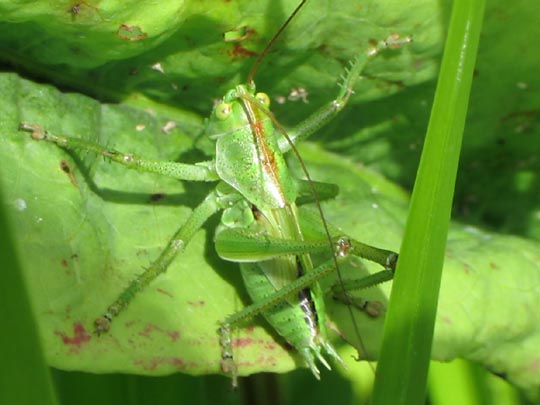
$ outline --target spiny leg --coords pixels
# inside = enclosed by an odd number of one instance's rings
[[[387,256],[386,261],[385,269],[376,273],[367,276],[362,278],[351,280],[345,280],[341,283],[333,285],[331,289],[333,298],[337,301],[347,305],[351,305],[373,317],[379,316],[382,311],[381,304],[375,301],[369,301],[359,297],[354,297],[349,294],[350,291],[360,290],[370,288],[393,279],[398,257],[396,253],[392,253]]]
[[[279,147],[282,152],[290,151],[291,147],[290,142],[296,144],[305,139],[332,120],[346,105],[351,95],[354,91],[354,86],[361,73],[369,62],[379,54],[382,50],[390,48],[390,49],[399,48],[406,44],[412,42],[412,38],[408,36],[402,38],[397,34],[392,34],[386,39],[381,41],[369,48],[367,52],[363,52],[357,55],[355,59],[351,62],[351,67],[346,70],[342,83],[340,83],[340,90],[336,98],[322,107],[287,133],[289,140],[284,137],[279,139]],[[285,129],[281,129],[283,133]]]
[[[289,134],[273,116],[270,117],[283,136],[277,140],[281,152],[292,150],[300,160],[300,164],[310,186],[314,199],[318,200],[317,187],[312,183],[306,168],[302,162],[295,145],[332,120],[346,105],[354,89],[354,84],[367,64],[385,48],[398,48],[412,41],[410,37],[401,38],[396,34],[392,34],[385,40],[379,42],[370,48],[367,52],[358,54],[356,58],[352,61],[350,69],[345,72],[337,97],[299,124]],[[348,308],[356,334],[360,340],[360,347],[363,347],[358,328],[354,319],[353,306],[360,308],[367,313],[375,314],[380,311],[375,303],[364,302],[360,303],[354,298],[350,297],[347,291],[343,286],[343,282],[338,263],[334,258],[334,265],[337,269],[339,282],[342,286],[340,295],[336,297],[349,304]],[[379,258],[381,252],[364,244],[360,255],[371,260],[370,256],[374,256],[376,262]],[[328,223],[323,219],[322,224],[329,242],[331,232]],[[317,201],[316,205],[322,218],[324,217],[320,204]],[[327,194],[331,194],[332,190],[327,188]],[[396,254],[394,260],[398,260]]]
[[[165,248],[157,259],[139,276],[132,281],[129,285],[118,297],[102,316],[95,321],[95,330],[98,335],[109,330],[112,319],[128,306],[136,294],[142,290],[157,277],[166,271],[170,264],[179,253],[183,251],[194,235],[201,227],[207,219],[221,208],[217,199],[216,193],[213,190],[200,205],[195,208],[186,221],[172,237]]]
[[[350,295],[350,291],[366,288],[392,279],[398,255],[391,251],[374,247],[353,239],[345,239],[349,241],[352,251],[348,253],[368,260],[379,264],[390,271],[382,271],[380,275],[375,277],[381,277],[381,280],[373,279],[366,280],[362,286],[362,279],[358,281],[351,281],[343,280],[332,287],[332,294],[335,300],[339,301],[344,304],[353,306],[371,316],[376,317],[382,312],[382,304],[375,301],[368,301],[364,299]],[[320,232],[320,218],[315,211],[304,209],[300,218],[301,225],[304,233],[309,239],[322,238],[325,236]],[[342,234],[341,230],[328,222],[328,227],[332,235],[337,235]]]
[[[328,251],[328,245],[327,240],[309,241],[285,240],[242,229],[227,229],[218,235],[216,239],[216,249],[221,256],[228,260],[235,260],[241,257],[245,262],[251,253],[254,261],[267,260],[281,255],[319,253],[324,253]],[[243,309],[229,316],[220,324],[219,333],[219,340],[222,351],[221,367],[223,372],[231,375],[233,380],[233,387],[237,385],[237,368],[234,360],[232,344],[232,329],[258,315],[270,310],[277,305],[294,296],[304,289],[309,287],[335,270],[335,262],[333,258],[324,262],[286,286],[276,291],[265,299],[254,303]],[[376,248],[348,238],[340,237],[335,239],[335,254],[338,259],[342,259],[350,254],[379,263],[385,269],[367,278],[374,285],[392,278],[393,273],[397,259],[397,254],[393,252]]]
[[[121,152],[78,138],[54,134],[47,131],[37,124],[21,123],[19,129],[31,133],[32,139],[39,141],[48,141],[68,150],[76,150],[93,152],[104,157],[129,168],[158,174],[182,180],[199,181],[216,181],[220,179],[215,172],[210,162],[203,162],[194,165],[168,161],[158,161],[142,159],[132,154]]]

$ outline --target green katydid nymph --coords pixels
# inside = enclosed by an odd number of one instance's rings
[[[352,255],[379,263],[384,269],[361,282],[361,288],[391,279],[398,254],[363,244],[344,235],[325,221],[318,200],[325,192],[325,186],[311,181],[304,167],[306,180],[295,179],[289,171],[284,154],[292,152],[298,155],[295,146],[329,121],[345,107],[357,80],[367,63],[385,48],[397,48],[411,41],[409,37],[400,38],[396,33],[373,45],[354,59],[345,74],[336,98],[302,122],[291,132],[286,131],[270,110],[270,98],[256,89],[254,76],[259,64],[274,41],[305,4],[304,0],[298,6],[260,55],[245,83],[229,91],[215,107],[207,123],[205,135],[215,143],[215,156],[213,160],[192,164],[144,159],[77,138],[53,134],[35,123],[21,123],[21,129],[32,132],[32,139],[52,142],[67,150],[94,152],[126,167],[189,181],[213,182],[216,186],[193,211],[172,237],[160,255],[122,291],[111,305],[104,305],[102,314],[97,313],[94,327],[97,334],[103,334],[114,328],[115,321],[144,288],[165,271],[212,215],[221,211],[221,222],[215,232],[215,248],[221,259],[239,263],[245,286],[254,303],[224,319],[216,320],[216,338],[221,348],[221,370],[232,377],[234,386],[239,373],[234,354],[233,329],[244,326],[253,316],[262,315],[276,332],[296,350],[303,364],[319,377],[318,362],[329,368],[327,357],[342,360],[328,339],[323,294],[317,281],[332,271],[339,271],[339,262],[343,256]],[[320,216],[300,215],[296,202],[300,196],[316,202]],[[348,302],[344,284],[335,286],[334,295]],[[312,254],[327,255],[327,260],[315,261]],[[316,240],[307,235],[324,235]]]

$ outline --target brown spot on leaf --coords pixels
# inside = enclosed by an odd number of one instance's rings
[[[276,344],[270,341],[264,344],[264,348],[267,350],[275,350],[276,348]]]
[[[121,24],[117,31],[117,36],[123,40],[132,41],[139,41],[145,39],[148,35],[144,32],[142,30],[139,26],[130,26],[125,24]]]
[[[444,324],[451,325],[453,324],[453,322],[451,318],[447,316],[443,316],[441,319]]]
[[[75,177],[73,173],[73,170],[69,162],[65,160],[61,160],[60,165],[61,170],[68,175],[68,177],[73,185],[78,188],[78,185]]]
[[[86,1],[82,0],[83,1],[75,1],[71,3],[67,11],[71,16],[73,22],[78,16],[87,15],[90,17],[97,14],[102,21],[104,16],[102,16],[98,7]]]
[[[244,47],[239,43],[235,43],[233,48],[230,52],[229,50],[229,55],[233,57],[231,58],[234,60],[238,58],[257,57],[258,53],[251,51]]]
[[[197,301],[188,301],[188,305],[195,307],[201,307],[205,305],[205,301],[201,300]]]
[[[159,288],[157,288],[156,291],[171,298],[175,297],[169,292],[163,289]]]

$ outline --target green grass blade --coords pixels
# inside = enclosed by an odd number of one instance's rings
[[[484,10],[484,1],[457,0],[454,5],[432,112],[416,182],[413,193],[409,215],[388,312],[374,393],[374,404],[417,404],[423,402],[430,354],[445,247],[463,131]]]
[[[18,262],[7,219],[2,206],[0,213],[0,267],[2,271],[2,282],[0,282],[0,318],[2,322],[2,327],[0,335],[0,357],[3,369],[0,375],[0,404],[32,404],[53,405],[57,403],[49,370],[43,355],[36,325],[31,309],[20,267]]]

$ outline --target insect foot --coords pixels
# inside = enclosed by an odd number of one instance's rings
[[[363,298],[352,295],[338,285],[337,285],[332,288],[332,296],[334,300],[346,305],[350,305],[358,310],[363,312],[367,315],[372,318],[377,318],[382,315],[386,308],[382,302],[378,301],[373,301],[367,300]]]
[[[31,132],[31,135],[32,139],[37,140],[42,140],[46,138],[46,133],[42,127],[36,124],[23,123],[19,123],[19,130],[29,132]]]
[[[112,318],[112,316],[108,314],[105,314],[101,317],[96,319],[94,322],[95,333],[99,336],[109,331]]]
[[[232,388],[236,389],[238,385],[237,376],[237,367],[234,361],[233,355],[230,325],[224,323],[218,330],[219,339],[219,343],[221,348],[221,362],[220,364],[222,372],[230,376],[232,380]]]
[[[384,41],[387,47],[391,49],[396,49],[401,47],[414,41],[411,36],[408,36],[402,37],[397,33],[393,33],[388,36],[385,41]]]
[[[108,309],[106,313],[105,313],[94,321],[94,327],[95,333],[99,336],[102,334],[107,333],[110,329],[112,320],[120,311],[120,307],[116,305],[111,305]]]
[[[340,237],[337,241],[335,247],[335,253],[336,257],[346,257],[349,253],[352,247],[351,242],[348,238],[344,237]]]

